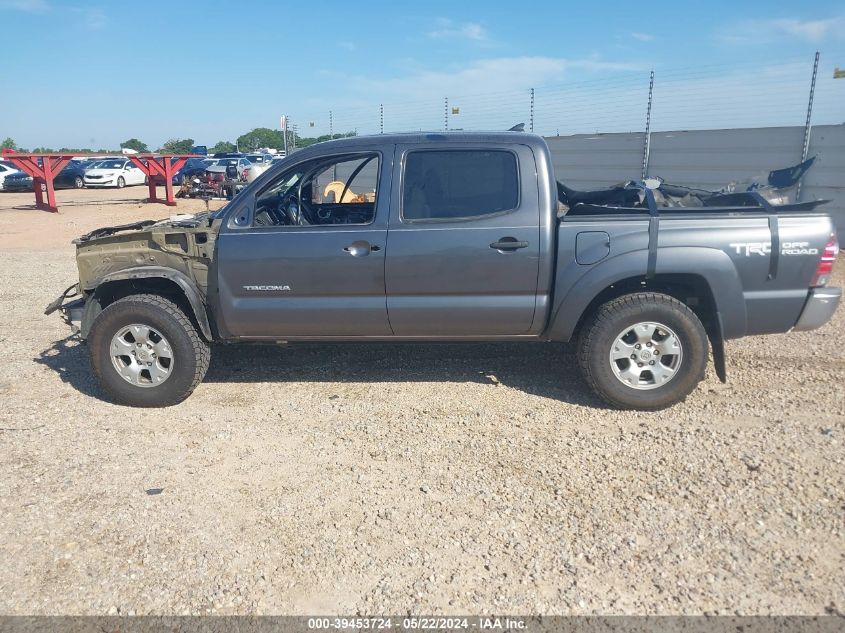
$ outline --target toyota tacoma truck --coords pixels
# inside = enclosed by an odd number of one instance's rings
[[[326,142],[302,150],[277,163],[217,212],[101,228],[75,240],[79,280],[47,308],[48,313],[59,309],[87,343],[94,373],[105,391],[115,402],[137,406],[167,406],[184,400],[205,376],[213,343],[332,341],[577,341],[577,359],[589,386],[606,402],[620,408],[655,410],[680,402],[702,381],[711,349],[717,376],[725,381],[725,339],[812,329],[829,321],[840,300],[841,290],[827,285],[839,249],[830,216],[816,210],[818,201],[774,205],[759,191],[712,193],[652,181],[624,183],[601,191],[576,191],[557,181],[548,147],[541,137],[519,132],[455,133],[360,136]]]

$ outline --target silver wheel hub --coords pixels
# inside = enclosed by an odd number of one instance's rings
[[[629,387],[640,390],[655,389],[669,382],[677,373],[683,360],[683,349],[679,338],[671,329],[662,324],[654,322],[640,322],[626,328],[614,339],[609,356],[610,366],[618,380]]]
[[[133,324],[122,328],[111,338],[110,353],[113,367],[124,380],[138,387],[155,387],[166,381],[173,372],[174,362],[172,349],[168,341],[158,330],[143,324]]]

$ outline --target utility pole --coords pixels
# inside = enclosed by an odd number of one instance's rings
[[[449,112],[448,97],[444,97],[444,112],[445,130],[448,131],[449,129]]]
[[[650,122],[653,98],[654,72],[653,69],[650,74],[650,78],[648,100],[646,118],[645,133],[642,162],[641,179],[645,180],[648,171],[648,167],[650,147]]]
[[[333,139],[333,115],[332,110],[329,110],[329,124],[330,140]]]
[[[534,131],[534,118],[535,96],[535,92],[534,88],[530,88],[530,118],[529,129],[532,134]]]
[[[811,131],[811,118],[814,95],[818,69],[820,54],[817,50],[815,54],[814,63],[811,80],[804,134],[802,148],[802,153],[801,162],[806,161],[808,153]],[[796,202],[800,201],[801,187],[801,183],[799,180],[796,190]]]
[[[379,108],[380,114],[380,134],[384,134],[384,109],[383,104],[380,104]]]

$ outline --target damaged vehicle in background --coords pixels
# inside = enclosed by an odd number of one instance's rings
[[[176,186],[182,185],[194,178],[204,175],[207,168],[207,163],[210,159],[189,158],[180,169],[175,172],[172,177],[172,184]],[[163,186],[165,181],[164,176],[160,174],[155,174],[152,179],[156,185]]]
[[[209,365],[212,343],[467,341],[573,342],[585,381],[603,401],[620,408],[658,410],[683,400],[703,378],[711,349],[717,377],[727,380],[725,339],[818,328],[830,320],[841,299],[841,289],[827,286],[839,247],[830,217],[818,208],[824,201],[772,205],[759,189],[774,195],[780,188],[769,183],[741,191],[711,192],[667,185],[658,180],[625,183],[602,191],[577,191],[556,180],[549,148],[541,137],[530,134],[449,132],[354,137],[317,144],[291,155],[244,188],[228,205],[213,213],[97,229],[76,240],[79,280],[47,307],[46,314],[59,310],[88,344],[93,372],[112,401],[133,406],[167,406],[184,400],[201,381]]]

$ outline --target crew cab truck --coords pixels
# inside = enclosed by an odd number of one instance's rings
[[[718,376],[725,380],[724,339],[816,328],[831,319],[842,291],[826,286],[838,248],[831,219],[808,202],[773,208],[757,193],[714,196],[695,208],[659,206],[660,189],[638,183],[601,192],[576,192],[556,181],[549,150],[541,137],[523,133],[460,133],[362,136],[326,142],[304,149],[276,164],[217,212],[99,229],[76,240],[79,281],[47,308],[61,311],[88,344],[93,370],[103,388],[116,402],[137,406],[165,406],[184,400],[203,378],[209,364],[211,343],[326,341],[578,341],[577,357],[589,387],[616,407],[655,410],[683,400],[702,380],[711,347]]]

